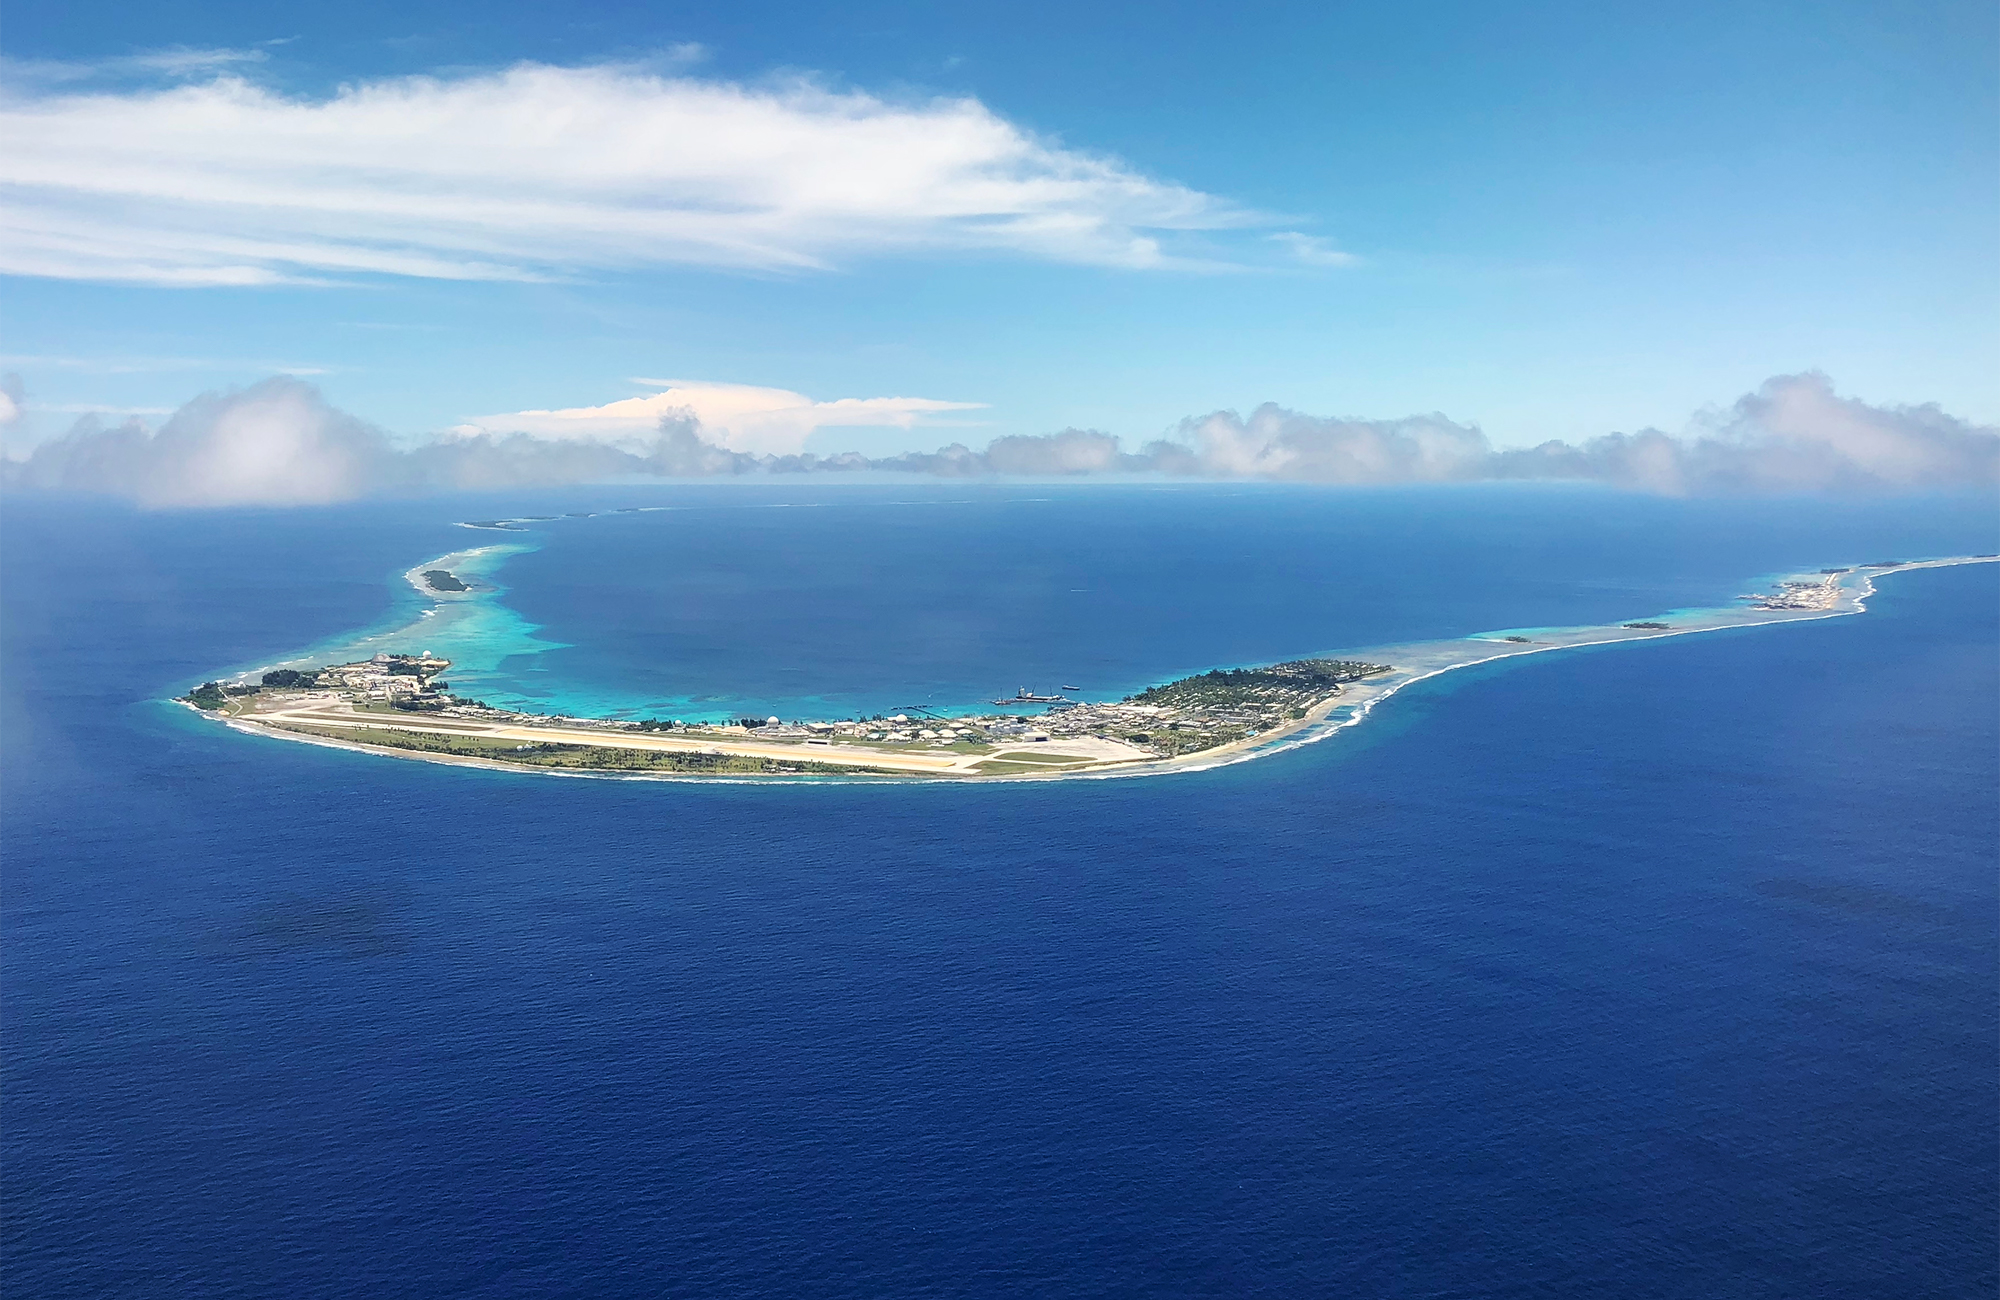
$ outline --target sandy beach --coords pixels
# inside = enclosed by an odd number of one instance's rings
[[[1824,608],[1790,609],[1726,608],[1635,618],[1629,624],[1663,624],[1659,626],[1614,625],[1489,632],[1460,639],[1371,648],[1342,654],[1386,661],[1396,666],[1394,672],[1353,684],[1306,719],[1276,731],[1195,754],[1148,764],[1145,772],[1204,769],[1245,761],[1320,740],[1363,722],[1374,707],[1406,687],[1450,671],[1532,654],[1853,615],[1865,612],[1867,598],[1875,592],[1874,580],[1887,574],[1917,569],[2000,562],[1996,556],[1957,556],[1907,562],[1890,567],[1865,566],[1840,572],[1791,575],[1782,582],[1829,582],[1832,596]],[[1344,708],[1352,711],[1343,719],[1330,716]]]
[[[1779,595],[1745,598],[1753,601],[1790,600],[1790,607],[1739,606],[1641,617],[1617,625],[1492,631],[1455,639],[1366,648],[1343,655],[1391,665],[1391,670],[1349,683],[1298,720],[1221,745],[1176,757],[1162,757],[1116,740],[1087,737],[941,748],[823,741],[760,740],[746,733],[634,731],[613,725],[511,716],[498,719],[395,714],[359,709],[331,694],[297,699],[225,719],[236,730],[413,759],[523,771],[659,780],[921,780],[1034,781],[1121,778],[1206,770],[1261,758],[1325,739],[1364,721],[1378,705],[1408,686],[1451,671],[1528,655],[1860,614],[1880,577],[1898,571],[1996,561],[1994,556],[1962,556],[1794,575],[1778,580]],[[609,769],[530,767],[506,760],[502,746],[579,746],[657,754],[704,754],[783,763],[807,763],[823,770],[808,774],[632,772]],[[427,752],[366,741],[363,732],[464,739],[497,748],[496,756]],[[432,592],[423,581],[423,571],[462,564],[508,548],[497,546],[462,551],[413,567],[405,576],[430,599],[464,598],[475,593]],[[849,777],[825,769],[854,768]]]
[[[480,594],[480,584],[460,570],[471,569],[475,573],[482,558],[499,553],[508,553],[522,548],[499,544],[458,551],[417,564],[404,573],[405,581],[425,599],[446,602],[476,599]],[[437,590],[425,579],[425,573],[438,570],[449,572],[468,587],[465,591]]]

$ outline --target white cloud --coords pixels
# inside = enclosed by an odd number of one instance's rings
[[[526,433],[554,439],[586,439],[622,445],[650,442],[657,434],[663,419],[692,418],[711,441],[732,451],[766,455],[798,454],[816,429],[840,427],[916,427],[943,413],[981,409],[983,404],[904,397],[846,398],[821,402],[789,390],[743,385],[694,381],[637,379],[635,383],[662,387],[662,392],[592,407],[527,411],[473,418],[451,431],[457,435]]]
[[[129,497],[147,505],[199,506],[320,504],[349,499],[386,486],[392,481],[396,458],[379,431],[327,405],[316,389],[299,380],[282,377],[236,393],[203,395],[181,408],[154,434],[135,419],[112,429],[87,416],[68,435],[37,447],[26,462],[9,462],[10,473],[26,485],[77,488]]]
[[[1147,450],[1167,472],[1219,478],[1251,478],[1357,484],[1441,482],[1486,476],[1491,450],[1484,434],[1475,427],[1457,424],[1438,414],[1389,420],[1319,418],[1268,404],[1255,409],[1247,420],[1228,410],[1181,422],[1176,440],[1154,444]]]
[[[1878,405],[1837,396],[1827,375],[1811,372],[1772,378],[1722,412],[1712,413],[1682,438],[1651,429],[1513,450],[1494,450],[1482,430],[1436,414],[1389,420],[1325,419],[1265,404],[1245,419],[1230,411],[1184,421],[1173,440],[1151,444],[1143,452],[1153,468],[1172,474],[1335,483],[1412,483],[1517,479],[1587,481],[1664,494],[1931,491],[2000,486],[2000,430],[1955,418],[1935,406]]]
[[[528,64],[461,78],[412,77],[356,83],[325,99],[292,98],[231,75],[166,88],[82,93],[12,93],[0,105],[0,270],[29,275],[184,286],[314,282],[365,274],[464,279],[537,279],[599,269],[686,265],[778,272],[822,268],[860,254],[930,250],[999,252],[1065,262],[1131,267],[1170,265],[1173,235],[1254,224],[1255,218],[1223,200],[1036,137],[968,97],[901,103],[801,82],[759,87],[666,74],[638,65],[569,68]],[[191,63],[244,57],[232,52],[191,51],[151,57]]]
[[[17,86],[49,86],[101,80],[179,80],[207,76],[264,62],[268,56],[258,49],[176,47],[86,61],[58,60],[26,60],[0,57],[0,78]],[[264,42],[267,46],[282,42]]]
[[[1682,439],[1652,430],[1496,452],[1479,429],[1434,414],[1387,420],[1320,418],[1266,404],[1245,417],[1224,411],[1184,421],[1174,436],[1127,454],[1110,434],[1086,430],[993,439],[982,452],[954,443],[935,452],[883,457],[762,452],[718,445],[684,405],[655,406],[666,394],[572,412],[524,413],[579,418],[547,432],[514,431],[518,419],[403,449],[382,432],[331,407],[311,384],[283,376],[237,392],[206,394],[180,409],[154,434],[136,419],[111,429],[88,417],[67,435],[38,446],[25,460],[0,460],[0,475],[10,486],[109,493],[156,505],[312,504],[380,493],[529,487],[615,480],[758,475],[893,473],[935,477],[1132,475],[1359,484],[1569,480],[1669,494],[1984,491],[2000,486],[2000,431],[1959,420],[1933,406],[1876,406],[1836,395],[1823,374],[1778,376],[1708,421],[1708,432]],[[742,419],[796,408],[761,406],[781,390],[740,389]],[[0,390],[18,405],[19,383],[6,376]],[[859,411],[868,402],[806,404]],[[646,433],[627,422],[653,419]]]
[[[1350,267],[1358,264],[1361,260],[1353,254],[1340,250],[1324,239],[1293,231],[1272,233],[1266,237],[1269,241],[1286,249],[1298,261],[1309,266],[1328,267]]]

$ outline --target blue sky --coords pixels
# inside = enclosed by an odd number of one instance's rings
[[[263,285],[133,283],[112,253],[19,259],[6,287],[4,351],[29,391],[29,439],[57,431],[85,407],[169,410],[200,391],[288,371],[312,375],[334,403],[398,434],[422,434],[498,413],[594,406],[647,394],[646,377],[788,389],[818,399],[909,397],[941,404],[908,427],[821,427],[806,445],[880,452],[1079,426],[1140,441],[1190,416],[1273,401],[1311,414],[1387,416],[1439,410],[1510,445],[1654,425],[1672,430],[1774,375],[1816,368],[1870,402],[1930,402],[1982,423],[2000,418],[1996,161],[2000,161],[1999,23],[1990,3],[1940,4],[935,6],[353,4],[276,12],[269,4],[111,4],[15,5],[7,26],[12,106],[26,113],[93,96],[89,121],[64,119],[59,175],[27,194],[48,231],[117,226],[116,239],[202,240],[223,208],[204,206],[242,131],[351,87],[431,74],[446,88],[409,111],[462,112],[449,89],[524,61],[611,72],[611,119],[649,83],[736,87],[751,111],[782,104],[809,151],[867,96],[911,146],[840,157],[866,213],[786,199],[776,263],[536,237],[490,280],[258,261]],[[1033,154],[1009,202],[1098,165],[1082,193],[994,235],[910,215],[874,179],[973,119]],[[142,138],[149,94],[240,76],[257,102],[214,125],[195,168],[167,142],[161,170],[188,194],[116,193],[135,165],[102,141],[124,111]],[[496,184],[490,171],[463,182],[484,212],[569,195],[560,153]],[[314,232],[388,249],[406,232],[372,208]],[[734,177],[714,206],[785,181],[783,159]],[[536,91],[535,113],[560,118],[583,82],[556,77]],[[449,264],[453,236],[428,229],[416,243]],[[476,122],[438,125],[435,140],[480,140]],[[232,198],[233,233],[256,223],[256,207]],[[98,148],[100,173],[70,165]],[[291,181],[316,184],[304,157]]]

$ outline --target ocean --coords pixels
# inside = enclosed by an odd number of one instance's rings
[[[0,853],[0,1284],[19,1295],[724,1296],[1990,1296],[1999,1285],[2000,565],[1887,576],[1865,615],[1535,656],[1418,683],[1334,739],[1230,768],[1145,779],[981,786],[625,781],[463,769],[237,735],[162,701],[201,680],[407,627],[424,616],[406,569],[468,546],[521,546],[491,570],[502,610],[462,637],[470,681],[491,698],[573,713],[823,716],[961,705],[1060,683],[1102,699],[1193,670],[1510,628],[1599,623],[1721,604],[1772,575],[1831,565],[2000,549],[1992,501],[1672,501],[1584,490],[735,485],[629,488],[282,511],[155,512],[21,495],[0,511]],[[513,534],[459,528],[460,521],[555,515]]]

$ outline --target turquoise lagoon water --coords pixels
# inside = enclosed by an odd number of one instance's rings
[[[478,549],[455,568],[477,588],[468,599],[428,600],[403,579],[405,568],[437,557],[413,554],[382,579],[391,607],[362,633],[338,633],[284,661],[313,664],[423,648],[453,659],[453,689],[501,707],[567,715],[719,720],[743,715],[830,718],[908,710],[980,711],[1024,685],[1041,694],[1075,683],[1082,699],[1119,698],[1159,681],[1213,668],[1461,637],[1693,615],[1767,586],[1773,576],[1829,565],[1991,548],[1979,503],[1947,503],[1917,530],[1883,503],[1763,506],[1752,523],[1729,506],[1547,490],[1334,494],[1283,489],[852,489],[810,492],[689,490],[670,509],[577,511],[518,523],[519,534],[456,527],[437,535],[453,550]]]
[[[487,686],[506,699],[514,673],[532,673],[539,655],[563,646],[547,639],[507,603],[508,589],[499,576],[510,557],[534,549],[533,543],[495,543],[432,559],[444,564],[473,590],[440,597],[413,585],[402,571],[383,580],[390,601],[387,614],[365,629],[335,634],[300,651],[265,662],[240,666],[224,676],[249,680],[273,668],[315,667],[361,661],[381,652],[398,653],[425,651],[451,660],[462,690]]]

